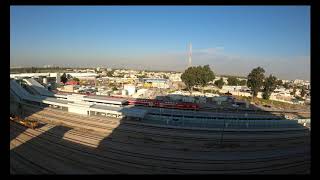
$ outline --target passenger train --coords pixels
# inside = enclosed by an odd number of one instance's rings
[[[199,110],[199,105],[195,103],[177,102],[169,101],[165,101],[150,99],[129,99],[128,102],[129,105],[144,106],[150,107],[167,108],[174,109],[191,110]]]

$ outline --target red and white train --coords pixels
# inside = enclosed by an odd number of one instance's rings
[[[129,104],[127,105],[143,106],[147,107],[166,108],[174,109],[191,110],[199,110],[200,108],[199,104],[186,102],[179,102],[167,101],[152,99],[143,99],[137,98],[139,99],[127,99],[127,103],[124,103],[124,105]],[[66,94],[64,95],[71,94],[83,94],[81,93],[71,93],[69,92],[53,91],[57,94]],[[105,96],[103,97],[108,97],[124,99],[123,97],[119,96]],[[91,95],[92,94],[86,94],[84,95],[91,96]],[[99,95],[92,95],[93,96],[101,96]]]
[[[192,110],[199,110],[199,105],[195,103],[177,102],[165,101],[150,99],[129,99],[128,102],[129,105],[144,106],[150,107],[167,108],[175,109]]]

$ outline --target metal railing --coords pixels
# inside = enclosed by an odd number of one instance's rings
[[[163,116],[153,115],[147,114],[144,120],[146,122],[165,125],[169,125],[185,127],[193,127],[214,128],[237,129],[267,129],[272,128],[270,129],[277,128],[298,128],[302,126],[298,122],[298,120],[246,120],[224,119],[216,119],[194,118],[180,118],[168,116]]]

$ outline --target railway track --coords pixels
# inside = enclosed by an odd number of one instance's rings
[[[55,115],[61,114],[62,115],[66,115],[68,119],[69,118],[73,118],[72,117],[80,119],[86,119],[82,122],[86,123],[88,122],[97,123],[103,123],[110,124],[119,125],[119,119],[106,118],[90,116],[83,116],[65,112],[57,110],[47,109],[45,109],[45,111],[50,117],[50,114]],[[135,121],[130,121],[126,120],[121,122],[123,124],[138,124],[139,126],[144,125],[142,126],[154,127],[154,128],[158,127],[157,125],[142,123]],[[177,133],[177,131],[189,131],[190,128],[184,127],[183,128],[175,127],[174,132]],[[205,128],[203,128],[199,131],[198,131],[193,128],[193,132],[197,131],[198,132],[202,132],[206,133],[210,131],[206,131]],[[30,114],[37,112],[38,111],[31,111]],[[170,129],[169,125],[168,127],[167,125],[167,129]],[[222,130],[220,129],[222,128],[218,128],[218,131]],[[211,132],[214,129],[210,129]],[[267,129],[263,130],[266,131],[267,131]],[[251,131],[249,130],[244,130],[247,131]]]
[[[226,149],[212,148],[201,146],[197,142],[206,143],[217,142],[220,138],[220,131],[177,129],[167,128],[147,125],[142,123],[109,118],[91,117],[85,117],[57,110],[46,109],[38,112],[34,109],[29,109],[30,117],[37,119],[52,119],[46,122],[64,121],[79,127],[86,128],[91,127],[104,129],[104,133],[91,131],[85,132],[75,129],[65,132],[58,129],[53,132],[43,128],[32,130],[22,131],[23,136],[16,137],[27,151],[19,152],[19,145],[12,151],[28,159],[21,161],[28,165],[28,160],[40,166],[48,167],[40,161],[33,162],[34,157],[27,155],[41,151],[45,158],[53,159],[54,164],[68,166],[72,169],[53,169],[55,173],[79,172],[81,168],[83,173],[94,174],[99,173],[112,173],[191,173],[301,173],[309,172],[310,158],[308,151],[308,136],[307,131],[260,132],[224,132],[224,143],[243,143],[260,144],[260,149],[255,147],[236,147]],[[10,122],[11,134],[15,133],[22,127]],[[22,168],[11,167],[10,172],[15,173],[26,171]],[[45,173],[44,169],[31,173]],[[273,142],[273,147],[267,147],[269,142]],[[47,124],[48,128],[56,126]],[[20,162],[15,155],[15,161]],[[61,134],[65,135],[61,141]],[[82,167],[91,167],[86,170]],[[31,138],[36,139],[27,141]]]
[[[54,174],[53,170],[52,172],[51,170],[39,165],[28,159],[19,153],[18,152],[10,151],[10,170],[12,174],[16,174],[20,172],[27,172],[31,174]]]
[[[75,134],[78,138],[79,136],[79,139],[75,139],[73,140],[80,141],[85,138],[89,137],[89,139],[94,138],[96,138],[96,135],[84,134],[81,132],[75,132]],[[100,137],[99,139],[101,139]],[[145,155],[144,153],[143,155]]]
[[[211,139],[214,137],[209,135],[213,132],[218,133],[214,131],[193,131],[182,129],[175,129],[177,130],[162,128],[164,127],[150,126],[136,122],[132,122],[128,121],[119,123],[112,120],[108,122],[108,121],[101,124],[92,124],[96,121],[91,122],[90,117],[81,117],[81,119],[78,119],[79,117],[60,115],[54,113],[48,112],[39,114],[34,114],[29,117],[37,117],[40,119],[46,118],[48,119],[52,118],[52,121],[56,120],[59,121],[67,121],[72,122],[79,125],[82,123],[88,127],[93,126],[91,127],[103,126],[107,129],[113,129],[117,127],[121,124],[122,127],[128,127],[125,129],[132,130],[129,127],[137,128],[145,127],[143,133],[149,133],[156,136],[158,134],[152,134],[152,132],[156,132],[161,134],[174,136],[176,138],[180,137],[184,139],[188,137],[192,138],[196,133],[197,135],[195,139],[197,140],[209,138]],[[301,137],[306,135],[300,132],[304,132],[306,133],[309,131],[305,130],[301,130],[294,131],[289,131],[286,133],[288,137],[297,137],[298,133]],[[252,131],[248,132],[249,136],[256,135],[254,136],[259,137],[259,133],[264,135],[266,137],[265,133]],[[267,134],[279,138],[278,135],[284,135],[283,132],[271,132]],[[237,134],[234,132],[224,132],[227,134]],[[80,120],[84,118],[86,120]],[[194,132],[191,135],[190,132]],[[146,129],[149,130],[150,131],[146,131]],[[243,137],[246,138],[248,137]]]
[[[104,169],[104,170],[108,169],[105,166],[102,168],[97,164],[92,165],[85,156],[77,159],[70,157],[71,153],[66,153],[61,151],[61,149],[57,149],[60,147],[49,146],[45,143],[41,142],[41,140],[37,139],[38,143],[32,142],[26,142],[21,137],[16,140],[24,144],[25,148],[27,148],[30,150],[27,152],[21,152],[25,156],[30,160],[27,161],[36,161],[37,165],[41,167],[48,167],[53,170],[48,174],[62,174],[66,173],[77,174],[96,174],[100,172]],[[43,159],[51,163],[49,164],[42,163],[39,157],[33,157],[41,153],[43,155]],[[111,174],[117,171],[111,171],[110,166],[107,172]],[[95,164],[99,162],[98,160],[95,160]],[[102,169],[100,171],[97,171],[98,168]],[[65,167],[62,169],[58,167]],[[42,145],[40,146],[40,142]],[[57,144],[54,145],[57,146]],[[22,150],[17,150],[20,151]]]
[[[139,156],[137,153],[126,152],[132,155],[136,155],[136,159],[131,158],[132,162],[134,160],[140,162],[144,168],[144,166],[151,167],[152,172],[167,172],[182,173],[180,172],[187,173],[226,173],[225,169],[220,167],[227,167],[226,163],[228,160],[214,160],[210,161],[206,160],[200,161],[201,164],[195,165],[195,160],[179,159],[179,161],[173,162],[172,161],[176,159],[169,158],[162,159],[162,164],[160,164],[159,155],[157,158],[159,159],[152,159],[144,154]],[[248,163],[255,166],[248,169],[237,169],[232,171],[232,167],[228,172],[241,173],[257,173],[265,171],[273,167],[273,172],[275,172],[275,169],[280,168],[280,171],[287,171],[282,168],[288,169],[287,165],[288,166],[292,166],[291,170],[294,166],[298,169],[304,166],[309,161],[304,157],[300,160],[295,159],[291,162],[285,163],[284,162],[288,161],[288,156],[284,156],[282,160],[277,160],[278,157],[269,158],[268,160],[260,158],[261,161],[259,166],[256,159],[247,160],[239,160],[237,161],[233,160],[229,160],[229,165],[229,166],[233,167],[235,163],[242,167],[249,166]],[[193,165],[189,168],[180,168],[186,166],[186,162]],[[121,154],[123,159],[130,159],[128,155]],[[125,152],[118,151],[121,149],[115,149],[115,153],[117,154]],[[103,156],[105,153],[100,152],[97,156]],[[265,167],[269,164],[275,163],[279,166],[272,165]],[[71,148],[64,144],[60,147]],[[159,163],[157,164],[150,164],[150,161]],[[210,167],[210,163],[215,165],[211,165],[211,169],[205,169]],[[166,171],[159,171],[165,167]],[[50,139],[55,135],[50,134]],[[298,157],[298,154],[296,154],[292,157]],[[118,158],[117,161],[121,161],[121,156],[119,160]],[[49,141],[47,138],[44,142]],[[110,156],[114,158],[114,154]],[[36,129],[31,131],[37,131]],[[239,164],[240,161],[243,164]],[[77,149],[78,152],[80,149]],[[171,162],[171,164],[167,162]],[[170,165],[172,166],[170,169]],[[109,159],[110,157],[106,158]],[[110,149],[110,147],[107,148]],[[147,158],[147,160],[144,159]]]
[[[215,147],[209,148],[207,144],[203,145],[204,144],[199,145],[198,149],[195,149],[189,148],[194,146],[197,142],[195,141],[191,141],[187,143],[183,144],[182,143],[175,140],[174,141],[174,137],[171,137],[173,140],[166,142],[165,141],[154,143],[149,143],[150,149],[152,145],[153,150],[159,149],[166,150],[182,150],[191,152],[212,151],[210,152],[214,151],[216,152],[220,150],[225,152],[225,149],[220,149]],[[145,138],[129,136],[132,134],[136,132],[132,132],[129,134],[122,135],[121,131],[121,135],[115,138],[114,137],[109,141],[120,143],[120,144],[143,145],[147,142]],[[297,146],[296,142],[299,144],[305,143],[305,141],[292,141],[289,143],[288,142],[289,139],[284,139],[284,141],[282,142],[275,142],[273,139],[273,149],[278,148],[277,144],[281,144],[285,143],[287,147],[291,144],[295,146]],[[74,133],[78,136],[82,138],[80,139],[85,139],[88,137],[82,136],[84,132],[80,132],[78,133]],[[103,138],[99,137],[95,137],[98,135],[94,135],[93,138],[95,138],[94,141],[100,140]],[[263,144],[259,145],[262,147],[259,149],[266,149],[267,144]],[[236,147],[233,151],[241,152],[241,148]],[[257,150],[256,146],[255,149],[253,147],[249,148],[253,151],[253,150],[257,151]],[[170,148],[169,148],[168,144],[174,144],[174,146]],[[243,147],[242,149],[246,150],[246,152],[248,152],[248,148]],[[231,142],[238,143],[236,139]],[[213,140],[208,139],[208,142],[213,142]],[[264,140],[260,140],[260,143],[265,141]],[[259,141],[255,141],[255,143],[259,143]],[[185,139],[186,142],[189,139]],[[132,137],[133,138],[128,138],[128,137]],[[228,141],[225,142],[228,143]],[[117,134],[119,133],[118,131]],[[86,135],[87,136],[88,132]],[[106,136],[108,135],[103,135]],[[82,140],[77,140],[80,141]]]
[[[109,126],[109,124],[102,124],[98,127],[102,126],[106,126],[102,129],[106,130],[107,134],[106,135],[116,129],[117,133],[122,135],[117,138],[120,139],[140,139],[140,143],[145,143],[146,141],[159,143],[159,149],[163,144],[177,143],[175,144],[182,143],[187,147],[187,145],[196,144],[200,145],[199,142],[201,142],[202,147],[199,147],[200,149],[204,146],[212,146],[215,150],[218,143],[211,143],[214,142],[219,142],[221,136],[221,132],[217,132],[213,133],[209,131],[198,133],[193,132],[190,134],[191,130],[183,130],[180,132],[177,130],[162,128],[158,127],[142,126],[138,124],[124,123],[120,125],[111,121],[114,125]],[[268,133],[269,134],[261,133],[256,133],[251,132],[247,134],[241,133],[228,132],[224,132],[223,144],[241,144],[243,143],[247,144],[243,148],[254,145],[256,149],[260,146],[263,150],[268,145],[273,148],[279,147],[278,143],[286,146],[291,144],[296,145],[300,141],[308,141],[308,132],[306,129],[303,133],[302,131],[290,132],[291,131],[286,132]],[[52,118],[52,121],[59,119],[59,121],[72,122],[75,126],[84,125],[81,127],[86,128],[92,126],[90,122],[89,117],[84,120],[75,120],[73,115],[71,116],[64,116],[62,117],[56,113],[46,113],[42,115],[36,116],[36,118],[45,118],[49,119]],[[235,152],[241,150],[241,149],[233,147]],[[95,124],[94,127],[97,127]],[[145,138],[150,137],[152,138]]]

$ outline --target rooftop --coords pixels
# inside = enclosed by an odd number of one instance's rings
[[[85,99],[99,100],[108,101],[124,103],[127,101],[126,99],[122,98],[109,97],[105,96],[91,95],[89,96],[84,96]]]
[[[142,109],[133,107],[123,107],[125,108],[119,107],[114,107],[102,105],[95,105],[97,104],[91,106],[91,108],[93,108],[107,110],[121,112],[125,115],[127,116],[134,117],[142,118],[146,115],[147,111],[146,109]]]

